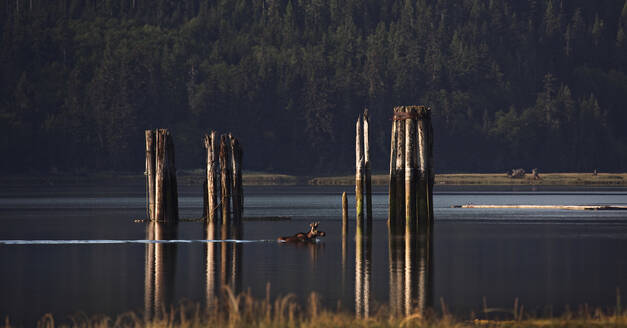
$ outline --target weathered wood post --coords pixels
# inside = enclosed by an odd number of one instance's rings
[[[343,236],[347,235],[348,231],[348,205],[347,196],[346,192],[343,192],[342,195],[342,234]]]
[[[405,129],[404,118],[405,108],[401,106],[394,108],[394,119],[396,127],[396,133],[397,137],[396,142],[396,161],[395,163],[396,179],[395,185],[396,189],[395,195],[396,199],[395,203],[396,207],[396,215],[399,221],[400,219],[405,217],[405,185],[404,181],[405,177]]]
[[[367,229],[371,229],[372,223],[372,192],[371,171],[369,139],[369,126],[368,109],[365,109],[363,115],[363,126],[364,148],[365,175],[365,181],[366,203],[366,221]]]
[[[433,230],[434,220],[433,188],[435,179],[434,158],[434,134],[433,127],[431,119],[431,108],[427,106],[426,113],[427,122],[428,130],[428,164],[428,192],[429,222],[429,233],[430,237]],[[431,241],[431,236],[429,240]]]
[[[146,178],[146,183],[148,203],[147,204],[147,214],[148,220],[154,220],[155,218],[154,212],[155,212],[155,130],[145,130],[146,162],[145,172]]]
[[[218,197],[219,193],[218,188],[218,143],[216,133],[215,131],[211,131],[211,133],[204,136],[204,146],[207,151],[206,164],[206,196],[207,210],[205,219],[210,222],[216,222],[219,214],[217,210],[218,206]]]
[[[418,180],[418,193],[417,202],[418,226],[420,230],[426,232],[430,224],[430,208],[430,195],[429,197],[430,189],[429,182],[430,168],[429,170],[430,154],[429,130],[430,128],[430,113],[425,106],[419,106],[418,109],[419,113],[419,117],[417,129],[418,143],[419,143],[418,152],[419,169]]]
[[[227,135],[222,135],[221,138],[219,158],[220,170],[221,175],[220,179],[221,183],[221,202],[222,224],[230,223],[230,207],[231,185],[231,177],[229,167],[229,147],[227,139]]]
[[[389,170],[388,193],[388,215],[389,225],[393,226],[397,224],[396,211],[396,158],[396,146],[397,138],[396,121],[393,121],[392,126],[391,138],[390,147],[390,163]]]
[[[356,125],[356,140],[355,151],[356,159],[355,190],[356,194],[355,198],[356,202],[356,226],[358,231],[361,232],[362,231],[364,215],[363,211],[364,209],[363,190],[365,182],[365,178],[363,174],[365,166],[364,158],[363,145],[363,130],[361,116],[359,116]]]
[[[170,133],[167,129],[159,129],[156,131],[155,164],[155,205],[154,220],[165,222],[174,222],[178,221],[178,199],[175,162],[174,157],[174,147]]]
[[[416,124],[417,108],[414,106],[406,106],[405,133],[405,210],[406,226],[415,227],[416,222],[416,155]]]
[[[242,178],[242,171],[241,167],[242,157],[242,151],[238,140],[229,133],[231,151],[232,177],[232,202],[233,220],[236,222],[240,222],[243,214],[243,201]]]

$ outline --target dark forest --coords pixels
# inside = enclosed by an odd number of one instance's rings
[[[551,0],[546,1],[416,0],[387,1],[383,0],[153,0],[5,0],[0,3],[2,28],[0,54],[0,167],[5,174],[54,173],[76,174],[103,171],[141,172],[144,168],[144,129],[168,127],[174,136],[178,169],[203,168],[202,134],[213,129],[238,135],[244,148],[244,166],[246,170],[303,174],[350,174],[354,169],[354,122],[365,107],[371,115],[373,170],[387,171],[392,108],[398,105],[431,105],[433,112],[437,172],[503,172],[514,167],[538,168],[542,171],[624,171],[627,167],[627,1]]]

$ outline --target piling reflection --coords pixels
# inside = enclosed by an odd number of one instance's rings
[[[146,244],[145,261],[145,295],[144,302],[146,319],[150,320],[163,317],[165,311],[173,301],[177,248],[175,243],[152,242]],[[177,225],[172,223],[156,222],[152,221],[147,223],[146,228],[146,240],[162,241],[177,239]]]
[[[355,235],[355,312],[357,317],[362,318],[368,318],[370,314],[371,296],[371,287],[372,283],[371,278],[371,271],[372,241],[371,234],[364,234],[358,231]]]
[[[392,314],[399,315],[408,315],[416,311],[422,313],[428,308],[433,306],[432,300],[433,284],[433,254],[432,240],[430,231],[421,231],[415,232],[409,224],[403,229],[393,226],[389,226],[389,252],[390,298],[389,303]]]
[[[242,244],[231,241],[243,239],[242,232],[242,224],[223,224],[211,222],[206,222],[204,228],[204,238],[207,240],[222,240],[222,242],[210,242],[205,244],[205,302],[208,307],[215,305],[220,299],[223,294],[225,286],[235,293],[241,292],[242,249]]]

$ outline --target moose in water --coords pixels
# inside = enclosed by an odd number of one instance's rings
[[[309,224],[310,228],[309,232],[305,233],[301,232],[296,234],[292,236],[286,236],[277,238],[279,242],[294,243],[300,243],[315,242],[317,237],[323,237],[327,234],[323,231],[316,230],[321,222],[317,221]]]

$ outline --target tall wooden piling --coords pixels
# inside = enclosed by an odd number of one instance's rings
[[[364,146],[365,180],[366,206],[366,223],[367,229],[370,229],[372,225],[372,192],[371,171],[369,139],[369,124],[368,109],[365,109],[363,115],[363,130]]]
[[[427,116],[427,110],[425,106],[420,106],[419,111],[420,120],[418,121],[417,132],[419,146],[418,151],[419,170],[418,177],[418,189],[419,191],[416,198],[418,215],[418,226],[420,230],[425,232],[428,230],[424,230],[429,226],[429,205],[429,167],[429,129],[430,121]]]
[[[356,202],[356,225],[359,232],[363,226],[364,212],[363,214],[364,207],[363,192],[365,181],[364,173],[365,165],[363,147],[363,130],[361,116],[357,119],[356,128],[356,140],[355,149],[356,159],[355,190],[356,194],[355,198]]]
[[[388,216],[389,224],[392,226],[397,225],[396,210],[396,148],[397,136],[396,121],[392,121],[392,128],[390,146],[390,159],[388,189]]]
[[[155,130],[145,130],[145,138],[146,162],[145,173],[146,177],[147,199],[147,217],[150,221],[155,219],[154,210],[155,212]]]
[[[416,178],[415,174],[416,168],[416,120],[417,108],[413,106],[406,107],[405,131],[405,210],[406,226],[415,226],[416,216]]]
[[[221,206],[222,224],[230,223],[230,209],[231,183],[231,176],[229,168],[229,148],[228,139],[227,135],[222,135],[221,137],[219,158],[220,170],[221,194]]]
[[[205,134],[204,139],[204,146],[207,152],[206,163],[206,189],[207,207],[205,219],[210,222],[216,222],[218,217],[218,197],[219,193],[218,186],[218,143],[216,133],[217,132],[213,131],[209,134]]]
[[[404,218],[406,223],[411,225],[415,229],[416,225],[422,230],[432,225],[433,217],[433,186],[434,180],[433,157],[433,130],[431,122],[431,109],[424,106],[400,106],[394,108],[394,122],[392,128],[390,158],[390,167],[389,212],[391,225],[397,225]]]
[[[236,222],[240,222],[243,214],[243,201],[242,178],[242,170],[241,166],[242,158],[242,151],[238,140],[229,134],[231,150],[232,190],[232,202],[233,220]]]
[[[178,198],[174,149],[173,141],[169,132],[167,129],[156,129],[155,146],[155,203],[154,220],[165,222],[173,222],[178,221]]]
[[[433,127],[431,119],[431,108],[427,108],[425,116],[428,128],[428,162],[427,160],[428,168],[428,185],[427,183],[428,191],[427,190],[428,197],[429,219],[429,234],[433,231],[434,218],[433,189],[435,179],[434,160],[434,138]]]
[[[401,106],[394,108],[394,118],[396,126],[396,133],[397,137],[396,141],[396,161],[395,163],[396,179],[395,185],[396,189],[395,195],[396,199],[395,203],[396,207],[396,215],[399,220],[405,217],[405,182],[404,184],[405,176],[405,140],[405,129],[404,118],[405,108]]]

